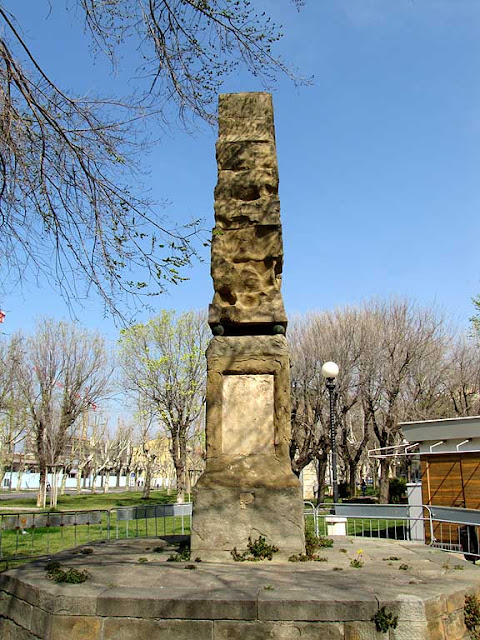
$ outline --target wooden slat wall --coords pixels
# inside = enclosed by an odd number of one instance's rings
[[[422,489],[423,504],[431,504],[439,506],[449,506],[476,509],[480,509],[480,455],[476,453],[451,454],[426,456],[421,459]],[[456,533],[446,525],[441,526],[436,523],[435,528],[435,537],[445,542],[457,542]],[[426,530],[426,537],[429,538],[429,531]]]

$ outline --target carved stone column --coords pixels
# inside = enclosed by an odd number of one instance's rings
[[[209,312],[209,321],[214,336],[207,350],[207,414],[206,427],[207,449],[206,470],[195,487],[192,540],[192,557],[200,557],[204,560],[229,560],[231,549],[244,550],[249,538],[256,539],[261,535],[280,549],[280,558],[304,551],[303,506],[300,483],[291,470],[289,455],[290,429],[290,393],[289,354],[285,334],[287,321],[280,289],[283,257],[272,99],[267,93],[222,94],[219,100],[219,137],[217,144],[218,181],[215,193],[215,228],[213,232],[211,270],[215,293]]]

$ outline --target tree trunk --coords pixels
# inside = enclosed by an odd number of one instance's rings
[[[60,495],[65,495],[66,487],[66,483],[67,477],[69,474],[65,468],[62,475],[62,476],[60,488]]]
[[[379,493],[379,504],[387,504],[389,499],[389,477],[391,462],[389,458],[384,458],[380,460],[380,470]]]
[[[104,479],[103,490],[104,493],[108,493],[109,489],[110,481],[110,471],[108,470],[107,469],[105,475]]]
[[[4,487],[3,486],[3,482],[5,477],[5,466],[4,462],[0,460],[0,488]]]
[[[41,462],[39,466],[40,475],[39,488],[37,496],[37,501],[36,506],[40,508],[45,508],[46,502],[46,496],[47,474],[47,469],[45,464]]]
[[[148,499],[150,496],[151,484],[152,466],[152,462],[147,458],[145,473],[145,479],[142,496],[142,499]]]
[[[91,477],[91,493],[96,493],[96,486],[97,472],[93,471],[92,470]]]
[[[356,479],[357,463],[353,458],[348,461],[349,483],[349,493],[351,497],[355,497],[356,493]]]
[[[316,497],[317,501],[317,504],[322,504],[325,500],[325,493],[326,481],[325,481],[327,466],[327,456],[322,457],[317,459],[317,493]]]
[[[116,488],[119,488],[120,486],[121,470],[120,468],[117,472],[116,477]]]
[[[76,492],[79,493],[81,492],[82,477],[83,473],[83,469],[79,467],[78,467],[77,471],[76,484]]]
[[[173,461],[175,469],[177,493],[177,503],[185,503],[185,483],[186,461],[186,442],[185,438],[179,437],[177,436],[172,444],[173,454]]]

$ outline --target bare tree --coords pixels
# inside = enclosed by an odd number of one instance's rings
[[[81,329],[74,324],[46,319],[39,323],[34,334],[28,337],[20,337],[24,353],[18,377],[19,385],[28,407],[35,435],[35,448],[40,471],[40,486],[37,502],[38,506],[45,506],[47,474],[48,466],[59,465],[75,425],[85,409],[96,405],[107,396],[111,368],[103,339],[100,335],[91,333]]]
[[[416,371],[422,370],[417,365],[425,359],[431,360],[431,356],[438,353],[438,347],[444,340],[444,322],[442,317],[430,309],[422,309],[407,301],[395,299],[389,302],[377,301],[367,303],[363,310],[365,318],[365,350],[360,365],[362,405],[366,421],[370,424],[380,447],[388,447],[398,444],[402,435],[398,424],[407,418],[414,419],[421,416],[422,403],[418,414],[409,391],[412,377]],[[389,479],[392,461],[391,457],[383,457],[380,462],[379,502],[388,502]]]
[[[46,282],[54,282],[69,302],[81,297],[80,285],[96,290],[110,311],[121,313],[120,299],[163,293],[166,285],[181,280],[179,269],[189,263],[194,249],[190,241],[198,226],[178,228],[159,215],[159,206],[145,197],[137,169],[145,154],[145,123],[154,117],[166,124],[175,118],[170,106],[176,105],[182,117],[193,114],[212,121],[212,104],[222,80],[241,64],[257,76],[271,78],[290,71],[272,52],[272,46],[281,34],[264,13],[257,14],[248,0],[115,0],[109,3],[98,0],[71,0],[77,15],[84,18],[85,33],[91,38],[98,54],[105,54],[114,66],[128,41],[128,57],[138,56],[133,95],[125,95],[126,78],[114,97],[75,94],[53,81],[54,73],[42,68],[33,46],[12,13],[7,10],[7,0],[0,1],[0,251],[2,272],[12,285],[28,276],[43,275]],[[46,0],[46,15],[59,9]]]
[[[164,312],[145,324],[136,325],[122,331],[120,341],[120,359],[126,390],[142,399],[143,406],[153,413],[158,423],[168,431],[170,442],[172,458],[176,471],[177,497],[178,502],[184,502],[187,470],[187,441],[195,422],[203,408],[205,393],[205,380],[206,366],[204,353],[209,333],[204,313],[191,312],[183,313],[176,318],[173,312]]]
[[[0,486],[2,485],[7,464],[13,465],[15,448],[23,442],[27,436],[30,426],[27,410],[18,386],[16,376],[22,355],[19,340],[15,337],[8,339],[4,338],[0,339]]]

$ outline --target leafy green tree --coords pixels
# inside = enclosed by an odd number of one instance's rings
[[[178,502],[184,502],[188,471],[187,464],[187,444],[204,404],[205,394],[206,361],[204,353],[209,339],[209,333],[205,314],[191,311],[176,316],[174,312],[164,311],[145,324],[138,324],[121,331],[119,344],[120,360],[125,388],[132,396],[140,401],[145,409],[155,415],[161,428],[165,429],[170,439],[170,448],[176,476]]]

